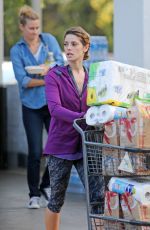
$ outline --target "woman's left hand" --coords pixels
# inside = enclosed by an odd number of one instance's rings
[[[47,75],[48,71],[50,68],[50,67],[44,64],[39,65],[42,67],[43,67],[43,71],[40,75],[40,76],[44,76]]]

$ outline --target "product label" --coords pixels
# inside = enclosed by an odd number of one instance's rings
[[[122,194],[128,192],[129,194],[133,194],[134,192],[134,185],[129,184],[124,182],[120,180],[115,180],[115,181],[112,185],[112,191],[117,193]]]

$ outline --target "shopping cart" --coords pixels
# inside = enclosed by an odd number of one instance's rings
[[[126,176],[137,177],[137,174],[141,178],[146,176],[150,176],[150,150],[146,149],[134,148],[128,148],[107,144],[103,144],[104,130],[104,126],[95,127],[86,125],[85,119],[76,119],[73,124],[75,129],[81,134],[82,139],[83,153],[85,180],[86,200],[87,208],[88,226],[88,230],[120,230],[124,229],[129,230],[150,230],[150,222],[145,221],[131,220],[126,219],[122,218],[113,217],[104,215],[104,200],[99,206],[99,212],[100,213],[96,214],[91,211],[95,203],[90,201],[89,182],[90,176],[100,177],[104,176],[121,176],[119,177]],[[127,170],[123,171],[118,169],[121,163],[125,158],[127,154],[132,164],[132,170],[128,171]]]

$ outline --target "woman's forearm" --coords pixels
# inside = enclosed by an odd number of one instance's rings
[[[31,79],[31,82],[30,80],[27,86],[29,88],[41,86],[45,85],[45,83],[44,79]]]

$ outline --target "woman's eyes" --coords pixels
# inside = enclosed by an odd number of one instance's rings
[[[73,41],[72,46],[75,46],[79,44],[74,42]]]
[[[64,46],[69,46],[69,45],[73,46],[77,46],[79,44],[75,42],[71,42],[73,43],[68,44],[70,43],[64,43]]]

